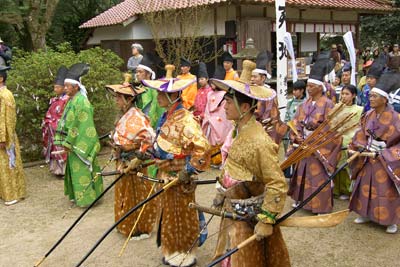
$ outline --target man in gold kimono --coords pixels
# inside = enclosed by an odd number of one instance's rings
[[[259,196],[259,203],[252,205],[256,212],[257,224],[240,221],[232,221],[226,218],[222,219],[220,227],[221,231],[216,248],[215,257],[221,256],[226,250],[235,247],[255,233],[258,241],[253,242],[241,249],[230,257],[224,260],[225,266],[240,267],[290,266],[289,255],[279,227],[274,225],[276,219],[284,206],[287,187],[284,176],[280,168],[277,155],[278,147],[265,131],[260,123],[256,121],[254,114],[258,101],[269,101],[275,97],[275,92],[263,86],[251,85],[251,74],[257,65],[253,62],[246,59],[243,63],[243,70],[239,81],[211,80],[216,86],[227,91],[225,110],[227,119],[235,121],[236,126],[226,140],[221,150],[223,161],[223,169],[218,185],[217,183],[218,193],[212,205],[217,208],[221,207],[232,212],[238,212],[242,207],[233,203],[248,202],[248,198]]]
[[[0,198],[4,200],[6,205],[13,205],[26,196],[26,189],[25,180],[22,163],[20,155],[20,150],[18,138],[15,130],[16,124],[16,104],[12,92],[7,89],[6,84],[8,67],[0,66]]]
[[[163,263],[167,265],[186,267],[196,265],[195,249],[191,249],[195,242],[199,232],[199,218],[197,211],[189,208],[188,204],[195,201],[195,185],[192,180],[194,175],[209,168],[210,162],[210,146],[199,124],[195,119],[192,113],[183,107],[182,90],[196,82],[196,78],[180,80],[172,78],[173,65],[166,65],[167,74],[165,79],[152,81],[147,79],[141,82],[146,86],[159,91],[157,98],[159,105],[166,110],[158,122],[156,130],[156,141],[154,147],[159,179],[167,180],[178,177],[179,182],[161,195],[161,213],[158,234],[160,238],[163,256]]]

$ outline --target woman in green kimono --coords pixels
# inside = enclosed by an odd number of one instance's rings
[[[64,147],[64,152],[68,153],[64,183],[64,190],[66,195],[80,207],[84,207],[89,205],[100,195],[103,190],[103,183],[102,177],[95,174],[101,171],[96,160],[96,156],[100,149],[100,145],[94,123],[93,118],[93,109],[86,95],[86,89],[79,81],[81,76],[87,73],[89,69],[87,64],[79,63],[72,66],[68,73],[64,82],[66,92],[70,99],[59,122],[55,139],[55,144],[60,145]]]

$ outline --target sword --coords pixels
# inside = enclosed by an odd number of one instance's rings
[[[304,200],[297,206],[278,219],[277,219],[275,224],[278,225],[282,223],[286,220],[292,215],[303,207],[309,202],[333,180],[336,175],[343,169],[352,161],[359,156],[364,149],[363,148],[354,154],[344,163],[322,184],[307,198]],[[252,236],[245,240],[236,247],[228,251],[223,255],[218,258],[206,266],[210,267],[214,266],[226,258],[237,252],[241,248],[245,246],[255,240],[256,240],[256,235],[252,235]]]

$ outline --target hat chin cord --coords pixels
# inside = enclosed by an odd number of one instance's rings
[[[169,107],[176,103],[181,97],[181,90],[178,94],[178,97],[174,100],[172,101],[169,94],[167,92],[166,96],[169,102],[170,103],[168,107]]]

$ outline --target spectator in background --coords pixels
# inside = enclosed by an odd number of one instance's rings
[[[380,54],[379,47],[375,47],[373,51],[372,56],[374,60],[378,58]]]
[[[367,46],[362,54],[362,58],[364,62],[367,62],[371,57],[371,49],[368,47]]]
[[[132,71],[133,75],[134,74],[136,73],[136,69],[140,63],[143,57],[143,55],[142,55],[144,50],[142,46],[138,43],[135,43],[131,45],[132,51],[132,57],[129,58],[127,65],[128,70]]]
[[[337,48],[336,44],[332,44],[331,48],[330,57],[331,58],[337,63],[340,63],[341,59],[341,55],[340,54],[337,50]]]
[[[346,61],[346,55],[343,49],[343,45],[341,44],[337,44],[337,51],[339,52],[341,60]]]

